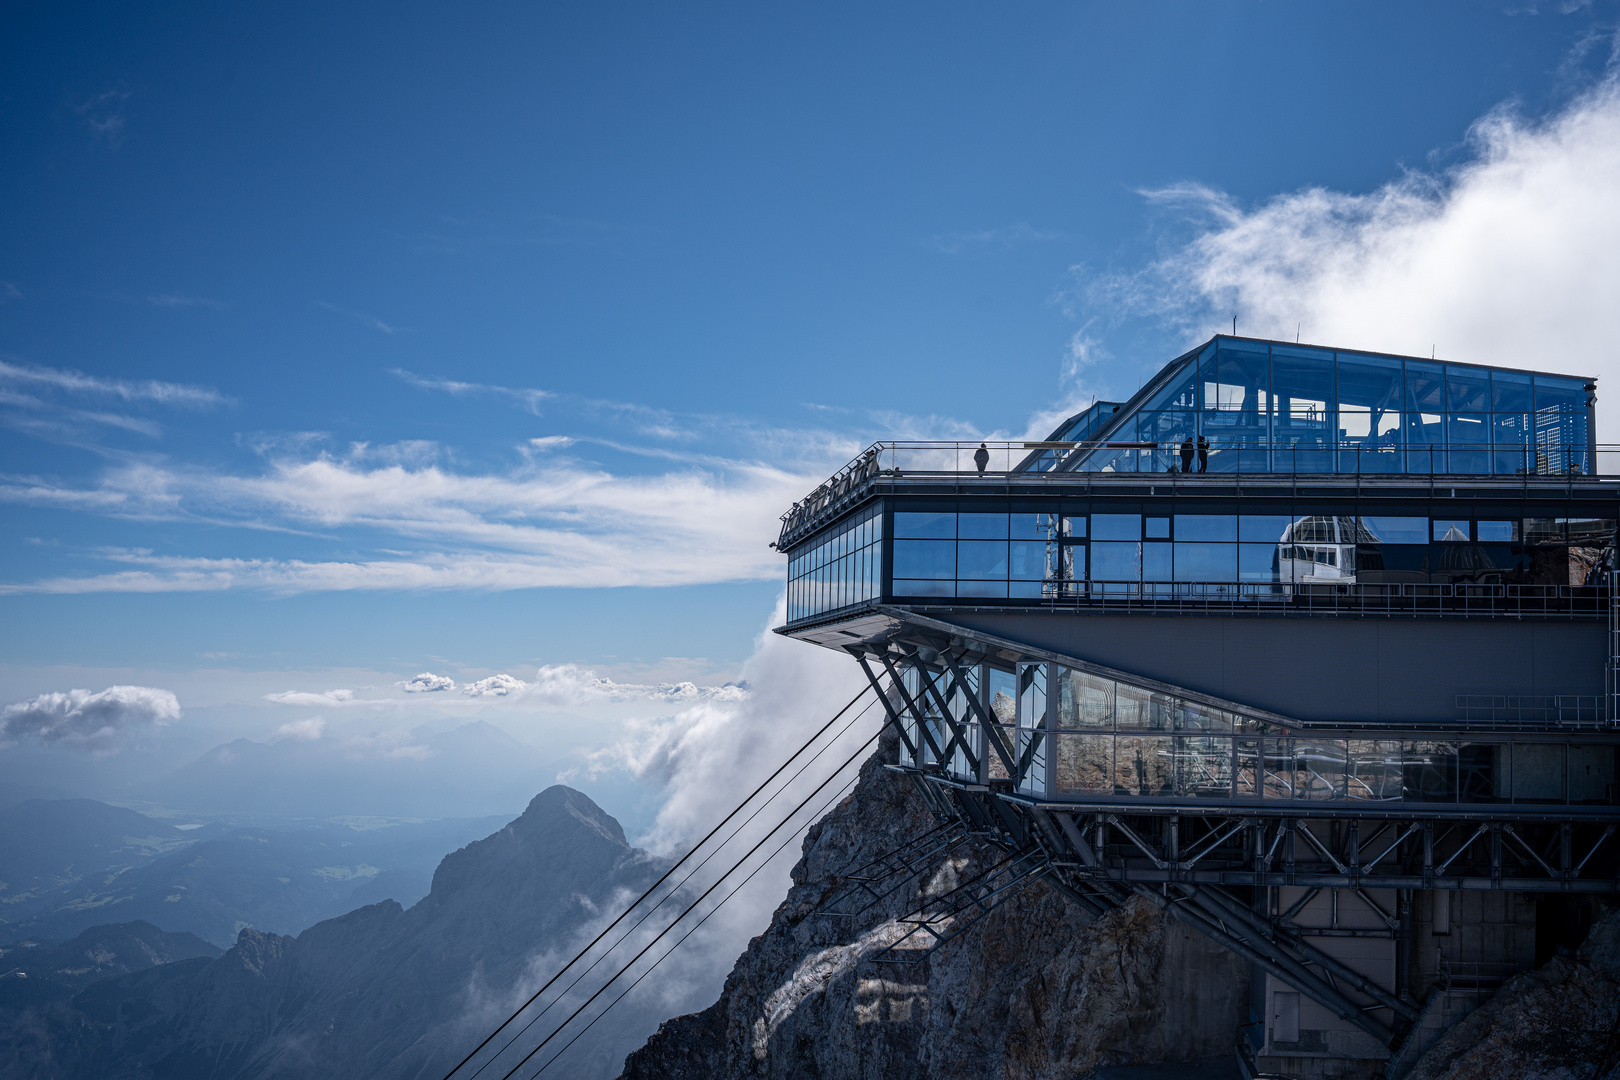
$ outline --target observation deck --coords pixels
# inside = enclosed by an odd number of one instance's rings
[[[945,824],[995,838],[1026,873],[1041,875],[1097,911],[1141,895],[1247,957],[1256,965],[1255,1014],[1239,1045],[1244,1068],[1326,1076],[1353,1060],[1395,1077],[1444,1024],[1423,1010],[1445,967],[1527,964],[1523,933],[1462,953],[1435,936],[1464,892],[1564,898],[1620,891],[1620,608],[1614,583],[1616,521],[1620,519],[1620,449],[1594,442],[1596,383],[1586,378],[1219,336],[1171,362],[1126,403],[1098,402],[1038,441],[876,442],[785,514],[777,547],[788,559],[786,635],[851,654],[881,695],[902,747],[898,761]],[[1530,927],[1550,900],[1511,902],[1489,919]],[[1319,943],[1304,938],[1362,941],[1358,955]]]

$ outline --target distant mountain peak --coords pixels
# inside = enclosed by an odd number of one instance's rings
[[[525,831],[534,828],[552,828],[572,818],[603,837],[626,849],[630,847],[620,823],[581,791],[559,784],[538,793],[513,825]]]

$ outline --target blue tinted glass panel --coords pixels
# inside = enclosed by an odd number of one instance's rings
[[[1191,543],[1179,541],[1175,544],[1174,563],[1175,580],[1181,582],[1228,582],[1237,581],[1238,545],[1234,543]]]
[[[1446,409],[1444,367],[1439,363],[1410,360],[1405,362],[1406,378],[1406,412],[1418,412],[1443,413]]]
[[[1361,528],[1369,535],[1365,537],[1367,542],[1389,544],[1426,544],[1429,540],[1429,519],[1424,517],[1369,516],[1360,519]]]
[[[1456,412],[1487,412],[1492,409],[1491,400],[1490,372],[1486,369],[1463,365],[1448,365],[1446,367],[1447,391],[1447,409]]]
[[[895,512],[894,517],[894,533],[896,537],[907,538],[926,538],[955,539],[956,514],[934,513]]]
[[[1060,523],[1057,514],[1017,512],[1010,516],[1010,536],[1014,539],[1038,539],[1043,540],[1054,534]]]
[[[1432,523],[1432,537],[1434,541],[1453,542],[1468,542],[1470,538],[1470,521],[1461,519],[1434,519]]]
[[[894,596],[905,596],[948,597],[954,595],[954,582],[947,580],[942,581],[928,580],[904,580],[896,578],[894,582]]]
[[[1105,514],[1093,514],[1091,518],[1092,540],[1138,540],[1141,536],[1141,515]]]
[[[1403,381],[1401,361],[1391,358],[1340,352],[1338,356],[1337,371],[1337,399],[1341,409],[1347,405],[1370,412],[1383,413],[1400,413],[1401,409]]]
[[[1222,342],[1219,349],[1215,386],[1204,385],[1205,409],[1263,416],[1267,410],[1271,387],[1269,350],[1266,346],[1237,342]]]
[[[1238,518],[1234,515],[1176,514],[1175,519],[1175,538],[1179,541],[1234,541],[1238,539]]]
[[[1336,399],[1334,384],[1334,354],[1325,350],[1279,345],[1272,348],[1273,384],[1279,418],[1301,414],[1320,415],[1333,410]]]
[[[1090,545],[1091,551],[1090,579],[1100,581],[1138,581],[1141,576],[1141,545],[1137,543],[1105,542],[1094,542]]]
[[[958,541],[956,578],[961,579],[1005,579],[1007,575],[1007,561],[1008,545],[1006,541],[965,541]]]
[[[1194,409],[1198,407],[1196,398],[1197,390],[1196,372],[1198,361],[1196,358],[1187,363],[1182,371],[1173,377],[1168,384],[1143,405],[1143,411],[1156,411],[1168,409]],[[1212,344],[1202,355],[1208,357],[1213,355],[1214,347]]]
[[[1482,543],[1509,543],[1518,541],[1518,522],[1514,520],[1480,520],[1476,527],[1476,539]]]
[[[1144,521],[1145,537],[1149,539],[1169,539],[1170,533],[1170,517],[1148,516]]]
[[[951,541],[925,540],[896,540],[893,546],[894,578],[923,578],[950,579],[955,577],[955,543]]]
[[[1575,380],[1537,374],[1534,378],[1535,384],[1535,409],[1538,413],[1550,409],[1566,412],[1585,412],[1585,384]]]
[[[1014,579],[1030,581],[1040,581],[1045,577],[1046,563],[1046,543],[1041,541],[1027,541],[1013,540],[1009,546],[1009,576]]]
[[[956,594],[960,597],[983,598],[1006,598],[1008,594],[1008,586],[1005,580],[959,580],[956,584]]]
[[[1526,373],[1496,371],[1491,374],[1493,391],[1492,398],[1492,412],[1530,412],[1533,407],[1530,375]]]
[[[962,539],[1005,539],[1008,535],[1008,515],[1004,513],[960,513],[957,518],[958,537]]]
[[[1289,516],[1267,515],[1242,515],[1239,519],[1239,539],[1248,542],[1266,542],[1275,544],[1283,539],[1285,533],[1293,523],[1294,519]]]
[[[1142,548],[1142,576],[1144,581],[1155,582],[1168,582],[1172,580],[1173,561],[1171,543],[1143,543]]]
[[[1245,582],[1273,582],[1279,580],[1278,543],[1260,544],[1243,543],[1239,545],[1239,580]]]

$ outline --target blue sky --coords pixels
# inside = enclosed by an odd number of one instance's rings
[[[1567,227],[1539,224],[1514,241],[1571,263],[1547,236],[1609,236],[1596,195],[1610,183],[1613,4],[1203,3],[1130,4],[724,5],[11,5],[0,22],[0,624],[0,698],[131,681],[174,688],[183,706],[262,702],[262,693],[441,671],[460,681],[574,663],[625,682],[735,680],[780,592],[774,516],[872,438],[1021,435],[1094,394],[1125,394],[1165,359],[1242,311],[1247,331],[1351,336],[1349,343],[1491,361],[1512,335],[1469,336],[1493,298],[1399,288],[1372,303],[1365,290],[1422,264],[1415,247],[1453,260],[1422,281],[1463,281],[1486,264],[1531,265],[1520,247],[1481,256],[1471,237],[1502,234],[1490,209],[1518,199],[1570,208]],[[1319,271],[1324,250],[1360,252],[1354,265]],[[1589,337],[1612,331],[1605,315],[1581,321]]]

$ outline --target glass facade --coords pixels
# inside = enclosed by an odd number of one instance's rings
[[[881,594],[883,517],[880,507],[872,506],[789,553],[789,577],[787,591],[787,617],[790,622],[876,598]]]
[[[915,667],[906,667],[905,689],[924,714],[928,736],[945,755],[944,772],[966,782],[1009,780],[1005,766],[983,737],[978,711],[990,716],[1019,761],[1029,754],[1031,766],[1017,787],[1028,795],[1063,800],[1154,798],[1363,804],[1398,803],[1561,805],[1620,805],[1620,746],[1542,735],[1537,742],[1477,732],[1450,738],[1379,737],[1377,732],[1306,733],[1286,730],[1264,719],[1053,663],[1019,663],[1013,672],[986,665],[967,666],[962,684],[946,671],[919,676]],[[905,716],[908,738],[920,748],[920,762],[902,754],[902,764],[940,764],[912,716]],[[973,758],[954,745],[939,702],[967,735]]]
[[[1574,378],[1391,356],[1221,337],[1192,355],[1173,362],[1156,391],[1106,434],[1107,441],[1153,445],[1095,450],[1066,467],[1083,471],[1510,475],[1592,473],[1587,383]]]
[[[1068,443],[1083,442],[1092,439],[1122,405],[1116,402],[1098,401],[1078,415],[1067,420],[1052,433],[1046,441]],[[1031,455],[1017,467],[1017,471],[1036,472],[1050,471],[1058,467],[1069,451],[1056,448],[1044,448]]]
[[[1453,500],[1343,503],[1301,499],[1229,504],[1052,499],[1011,504],[1006,511],[986,509],[987,501],[897,503],[893,518],[893,596],[907,598],[1027,599],[1065,595],[1188,591],[1189,586],[1272,586],[1282,595],[1299,586],[1392,583],[1589,586],[1601,583],[1612,559],[1616,522],[1610,517],[1547,516],[1547,506],[1518,501],[1466,506]]]

